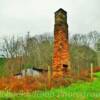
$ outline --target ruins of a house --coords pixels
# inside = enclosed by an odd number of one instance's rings
[[[67,12],[60,8],[59,10],[55,12],[55,18],[54,33],[54,49],[53,64],[53,76],[58,76],[63,75],[64,72],[68,70],[69,60],[69,50],[68,35],[68,31],[67,16]]]
[[[69,63],[69,57],[70,59],[69,50],[68,35],[68,31],[67,16],[67,12],[62,9],[59,9],[59,10],[55,12],[55,18],[54,33],[54,52],[53,61],[52,70],[53,76],[58,76],[56,77],[62,76],[65,74],[63,73],[68,74],[64,72],[67,72],[68,71]],[[32,71],[34,70],[30,70],[29,68],[28,72],[29,74],[34,72]],[[24,71],[23,73],[25,73]]]

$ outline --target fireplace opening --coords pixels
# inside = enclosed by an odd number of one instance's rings
[[[63,63],[63,67],[66,68],[69,66],[65,64],[64,65]]]
[[[63,64],[63,71],[66,72],[68,68],[68,65],[67,64]]]

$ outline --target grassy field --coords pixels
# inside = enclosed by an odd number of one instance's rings
[[[100,100],[100,72],[99,72],[94,75],[97,77],[94,81],[90,82],[86,82],[78,81],[77,83],[73,83],[73,84],[67,87],[62,87],[49,90],[43,91],[39,91],[31,93],[14,93],[1,91],[0,94],[0,100]]]

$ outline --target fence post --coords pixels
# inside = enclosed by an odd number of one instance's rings
[[[78,69],[78,80],[80,77],[80,68],[79,64],[77,65]]]
[[[51,88],[51,68],[52,67],[48,66],[48,87]]]
[[[68,65],[68,69],[70,72],[71,68],[71,64],[69,60]]]
[[[93,79],[93,63],[91,63],[91,79]]]
[[[71,64],[69,60],[68,65],[68,71],[70,78],[72,73],[71,68]]]

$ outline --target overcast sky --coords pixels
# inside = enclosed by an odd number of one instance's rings
[[[44,33],[45,32],[53,32],[54,26],[54,12],[60,8],[62,8],[66,10],[68,14],[68,18],[69,32],[72,33],[87,33],[94,30],[100,31],[100,0],[0,0],[0,37],[9,36],[13,35],[14,34],[18,36],[21,35],[25,35],[29,30],[31,33],[31,35],[40,34]]]

